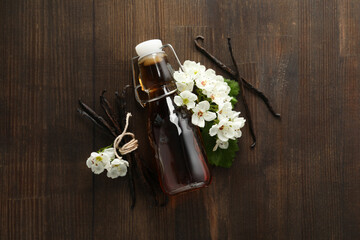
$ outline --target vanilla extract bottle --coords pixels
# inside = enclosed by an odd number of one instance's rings
[[[186,109],[177,107],[173,100],[176,89],[175,81],[172,76],[171,67],[168,61],[167,56],[163,49],[166,45],[164,47],[161,41],[156,39],[143,42],[137,45],[135,49],[138,55],[139,80],[142,91],[146,93],[148,97],[147,106],[147,129],[149,138],[155,157],[160,184],[163,191],[169,195],[173,195],[207,186],[211,181],[211,177],[209,169],[207,165],[207,159],[199,128],[191,123],[191,113]]]

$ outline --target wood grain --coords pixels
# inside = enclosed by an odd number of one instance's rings
[[[360,2],[355,0],[303,1],[217,1],[95,0],[62,1],[58,0],[5,0],[0,2],[0,81],[3,90],[0,99],[0,239],[242,239],[360,239],[360,83]],[[93,176],[84,164],[90,152],[110,144],[112,140],[75,112],[78,97],[101,113],[99,97],[104,88],[109,101],[114,102],[114,92],[131,83],[130,59],[135,55],[134,46],[147,39],[158,38],[173,45],[181,60],[192,59],[214,69],[220,74],[224,74],[194,48],[193,40],[198,34],[205,37],[204,46],[225,63],[231,65],[226,38],[231,36],[235,54],[242,76],[265,93],[282,116],[281,121],[274,119],[261,101],[249,92],[245,92],[252,113],[258,144],[254,150],[250,150],[251,138],[246,126],[240,144],[240,150],[232,168],[226,169],[212,167],[213,181],[209,188],[172,198],[166,208],[155,207],[144,186],[137,179],[136,186],[137,200],[135,209],[131,210],[127,179],[110,180],[104,174]],[[131,127],[140,142],[139,154],[147,161],[151,160],[144,119],[145,111],[137,105],[129,91],[128,96],[128,110],[132,112]],[[244,113],[244,108],[240,102],[236,108]]]
[[[83,168],[88,152],[92,150],[92,136],[91,125],[85,124],[80,117],[76,115],[76,99],[81,97],[92,101],[92,9],[81,7],[87,1],[79,1],[70,4],[62,1],[2,1],[0,9],[2,9],[1,20],[1,84],[4,90],[1,96],[1,168],[1,190],[0,239],[48,239],[59,238],[89,239],[92,234],[92,176]]]

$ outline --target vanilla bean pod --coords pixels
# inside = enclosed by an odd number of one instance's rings
[[[138,161],[135,162],[136,167],[137,171],[135,171],[139,180],[146,186],[148,192],[152,197],[152,198],[154,201],[155,206],[158,206],[159,204],[156,196],[156,192],[154,187],[151,183],[151,178],[150,180],[147,176],[146,177],[144,172],[145,172],[143,164],[143,160],[137,153],[133,153],[135,154],[135,157]]]
[[[241,77],[241,78],[243,82],[245,87],[251,91],[253,91],[257,96],[261,98],[273,116],[277,118],[281,118],[281,116],[280,114],[275,112],[275,111],[270,103],[269,99],[265,96],[265,94],[246,81]]]
[[[79,108],[76,110],[83,116],[84,116],[90,120],[98,127],[106,133],[107,135],[112,136],[112,135],[109,131],[108,129],[101,125],[93,118],[87,113],[83,110]]]
[[[121,132],[123,126],[120,120],[117,121],[112,108],[108,101],[104,96],[105,90],[100,97],[100,103],[106,114],[111,121],[111,122],[114,127],[111,127],[109,123],[88,106],[80,100],[79,101],[80,108],[78,108],[78,112],[84,116],[88,118],[93,122],[99,127],[107,132],[109,132],[113,137],[117,137]],[[131,167],[128,172],[129,174],[129,178],[128,182],[131,198],[131,209],[133,209],[135,205],[136,201],[135,186],[133,176],[133,170]],[[135,158],[128,153],[126,157],[130,164],[136,161],[131,161]],[[125,116],[125,109],[121,116]]]
[[[85,116],[89,117],[92,121],[97,123],[97,125],[99,125],[108,130],[110,134],[116,137],[118,136],[115,131],[115,129],[110,126],[105,119],[104,119],[100,116],[93,110],[88,106],[80,100],[78,101],[80,106],[80,107],[78,110],[78,112]],[[86,115],[82,113],[83,112],[87,113],[86,114]]]
[[[150,168],[144,164],[141,166],[143,166],[145,175],[149,182],[155,194],[157,205],[158,206],[162,207],[166,206],[169,200],[169,198],[161,189],[159,183],[157,174],[153,172],[151,168]],[[159,196],[160,199],[162,197],[163,199],[160,204],[160,200],[156,198]],[[158,193],[157,195],[156,193],[157,191]]]
[[[116,131],[116,132],[118,136],[121,132],[120,127],[119,129],[117,118],[113,111],[113,110],[107,99],[106,99],[104,95],[106,92],[106,90],[103,90],[102,94],[100,96],[100,104],[107,116],[111,122]]]
[[[127,157],[130,164],[131,162],[131,165],[128,172],[129,173],[128,184],[131,197],[131,204],[130,208],[132,209],[135,207],[136,201],[136,196],[135,187],[134,178],[135,162],[136,162],[133,156],[133,154],[129,153],[131,154],[127,154]]]
[[[138,176],[142,181],[144,183],[153,199],[156,206],[162,206],[166,205],[167,200],[160,204],[157,198],[156,187],[158,186],[157,177],[151,170],[145,163],[141,157],[137,152],[131,152],[132,159],[136,160],[137,161],[133,161],[133,164],[137,170],[136,172]],[[125,118],[126,112],[126,110],[125,112],[127,102],[126,101],[126,93],[130,86],[131,85],[126,85],[123,89],[120,96],[119,92],[115,92],[116,98],[116,104],[118,111],[119,118],[120,122],[119,123],[122,128],[124,123],[120,121],[122,120],[120,119]],[[164,195],[162,192],[160,193]]]
[[[132,202],[130,207],[132,210],[135,206],[136,200],[136,195],[134,177],[134,170],[135,172],[137,158],[135,157],[134,152],[130,152],[132,153],[127,154],[128,161],[131,165],[129,171],[129,177],[128,184]],[[117,92],[115,92],[116,100],[116,104],[119,116],[118,123],[119,128],[124,129],[124,121],[121,121],[121,119],[125,119],[126,113],[125,107],[126,105],[125,95],[127,87],[128,86],[125,86],[120,97]]]
[[[144,159],[143,161],[142,157],[138,156],[139,161],[140,166],[142,169],[140,173],[142,174],[142,178],[144,178],[146,183],[147,184],[150,191],[150,193],[153,197],[155,205],[161,207],[166,206],[169,200],[169,197],[165,194],[162,191],[159,186],[159,182],[157,181],[157,177],[156,173],[153,172],[151,168],[146,165]],[[158,200],[158,195],[162,196],[163,200],[161,204],[159,198]],[[158,192],[159,194],[156,193]]]
[[[130,156],[132,160],[131,161],[131,170],[136,173],[140,178],[147,188],[154,201],[155,206],[160,206],[164,204],[159,204],[159,201],[157,199],[157,195],[155,190],[157,185],[153,183],[158,179],[150,174],[151,170],[147,167],[142,159],[137,152],[132,152],[127,156]],[[127,106],[126,98],[126,94],[128,89],[130,89],[131,85],[127,85],[122,89],[121,95],[117,92],[115,92],[116,98],[116,104],[118,111],[118,116],[125,116],[119,118],[119,124],[122,129],[124,126],[124,122],[121,121],[121,118],[125,118],[126,114],[126,104]],[[130,192],[135,192],[131,189],[135,189],[134,178],[133,174],[129,180]],[[133,201],[135,197],[135,193],[133,199]]]
[[[152,197],[155,206],[161,206],[159,207],[165,206],[168,202],[168,198],[161,190],[158,185],[158,183],[155,179],[156,179],[156,176],[154,177],[153,173],[149,168],[144,165],[144,163],[143,159],[139,156],[137,152],[133,152],[133,159],[135,159],[138,161],[132,161],[131,170],[133,175],[134,175],[135,173],[137,177],[147,188],[148,192]],[[161,203],[159,203],[159,202],[156,191],[157,187],[158,188],[161,194],[164,195],[165,200]],[[133,181],[133,176],[132,177],[128,180]],[[134,194],[136,197],[135,193]]]
[[[253,141],[253,143],[251,146],[251,148],[255,147],[256,143],[256,138],[253,126],[252,118],[251,117],[251,113],[249,108],[245,97],[244,92],[243,82],[239,79],[240,77],[237,64],[235,58],[234,58],[232,49],[231,42],[230,38],[228,38],[228,47],[231,57],[235,70],[235,80],[237,80],[239,84],[240,88],[240,95],[242,99],[245,109],[245,114],[246,114],[249,126],[250,133],[252,137]]]
[[[126,113],[125,109],[126,105],[126,99],[125,97],[126,91],[130,86],[129,84],[123,88],[121,96],[116,91],[116,104],[119,118],[115,115],[112,107],[104,96],[105,90],[102,93],[100,97],[100,104],[106,114],[108,118],[111,122],[111,125],[107,121],[79,99],[79,107],[77,110],[81,115],[88,118],[98,127],[114,137],[117,137],[121,132],[124,127],[125,121],[123,121],[126,117]],[[136,152],[132,152],[123,157],[131,164],[128,172],[129,176],[128,182],[129,190],[131,197],[131,209],[133,209],[135,205],[136,201],[135,183],[134,178],[134,174],[138,174],[149,190],[150,193],[154,200],[156,206],[165,206],[168,202],[168,198],[163,192],[159,190],[162,194],[164,199],[160,204],[157,196],[156,189],[159,188],[157,183],[157,178],[154,174],[149,167],[147,167]],[[139,167],[137,163],[139,163]]]
[[[125,119],[125,115],[124,117],[122,109],[123,107],[123,100],[117,91],[116,93],[115,91],[115,96],[116,96],[115,100],[118,114],[119,115],[118,122],[119,125],[122,126],[124,125],[123,119]]]
[[[119,117],[118,122],[120,126],[123,126],[124,124],[123,120],[126,119],[126,114],[125,110],[126,106],[125,95],[127,90],[130,86],[131,85],[126,85],[123,89],[121,93],[121,95],[117,92],[115,92],[116,100],[115,98]]]
[[[280,114],[276,113],[270,103],[269,99],[265,95],[265,94],[256,88],[242,77],[241,76],[238,70],[238,67],[234,58],[230,40],[228,37],[228,46],[232,60],[232,61],[235,66],[235,71],[230,68],[219,60],[213,55],[210,53],[203,47],[199,44],[198,40],[204,40],[204,37],[199,35],[195,38],[194,42],[197,49],[199,51],[203,54],[210,60],[213,62],[224,71],[228,74],[235,80],[239,83],[241,97],[244,104],[245,110],[249,125],[250,133],[253,139],[253,144],[251,145],[252,149],[256,143],[256,138],[254,130],[250,111],[247,102],[243,93],[245,87],[250,90],[254,93],[259,97],[260,97],[265,104],[272,115],[277,118],[280,118]]]
[[[199,36],[196,37],[194,41],[195,43],[196,48],[204,55],[210,60],[213,62],[224,71],[226,72],[233,77],[236,75],[236,72],[234,71],[219,60],[214,56],[211,54],[203,47],[198,43],[199,38],[200,39],[204,41],[204,37],[199,35]]]
[[[204,41],[204,37],[199,35],[194,40],[196,48],[202,53],[210,60],[213,62],[224,71],[228,73],[232,78],[235,78],[236,73],[232,69],[227,66],[214,56],[208,52],[205,48],[200,45],[198,41],[200,40]],[[277,118],[280,118],[280,114],[276,113],[271,105],[269,100],[265,95],[264,93],[259,90],[250,83],[239,74],[239,77],[244,84],[245,87],[250,90],[254,93],[259,97],[260,97],[265,104],[272,115]]]
[[[197,48],[197,49],[212,61],[223,70],[226,72],[239,83],[240,89],[240,95],[244,105],[245,109],[245,114],[247,118],[248,123],[251,136],[252,136],[253,142],[251,146],[251,148],[255,147],[256,143],[256,136],[254,131],[253,126],[251,115],[246,99],[244,95],[244,87],[243,82],[240,78],[239,72],[234,58],[232,54],[231,44],[228,38],[228,43],[229,49],[233,63],[235,66],[235,71],[230,68],[224,64],[214,56],[208,52],[205,48],[199,45],[198,41],[199,39],[204,40],[204,37],[200,36],[197,36],[194,41]]]
[[[159,202],[157,198],[156,189],[155,185],[154,185],[152,177],[149,174],[148,168],[144,166],[144,162],[142,158],[137,154],[136,153],[138,161],[139,159],[137,166],[139,171],[137,171],[138,176],[146,186],[149,194],[151,195],[155,206],[159,206]]]

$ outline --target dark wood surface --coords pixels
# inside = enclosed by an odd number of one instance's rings
[[[0,102],[0,239],[302,239],[360,239],[360,0],[332,1],[305,0],[301,1],[278,0],[270,1],[189,1],[51,0],[2,0],[0,4],[0,72],[1,89]],[[132,211],[126,179],[109,180],[105,174],[94,177],[84,163],[91,152],[112,142],[75,112],[79,98],[100,111],[98,98],[103,88],[108,90],[108,98],[113,101],[112,93],[131,83],[130,58],[135,55],[134,46],[145,39],[158,38],[173,45],[182,60],[189,59],[200,61],[208,67],[215,67],[194,48],[193,39],[200,34],[205,37],[204,45],[227,64],[231,63],[225,39],[230,35],[241,73],[246,79],[267,94],[282,117],[281,121],[274,119],[261,101],[249,92],[245,92],[253,117],[258,143],[255,149],[250,149],[251,140],[247,126],[240,141],[240,150],[231,169],[212,168],[213,181],[209,188],[172,198],[167,207],[154,207],[144,188],[137,183],[137,202]],[[141,144],[139,152],[148,162],[151,158],[145,129],[144,112],[130,96],[128,100],[129,109],[134,115],[131,126]],[[238,109],[243,111],[243,106],[239,104]]]

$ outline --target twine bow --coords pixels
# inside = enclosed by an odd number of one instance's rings
[[[121,155],[125,155],[137,149],[138,147],[138,140],[136,139],[134,134],[130,132],[126,132],[129,124],[129,117],[133,116],[130,114],[132,113],[127,113],[126,118],[126,123],[123,131],[119,136],[118,135],[114,141],[115,155],[117,158],[121,158],[121,156],[119,156],[116,150],[117,149],[118,149]],[[126,143],[121,147],[119,145],[125,135],[131,136],[132,138],[133,139]]]

